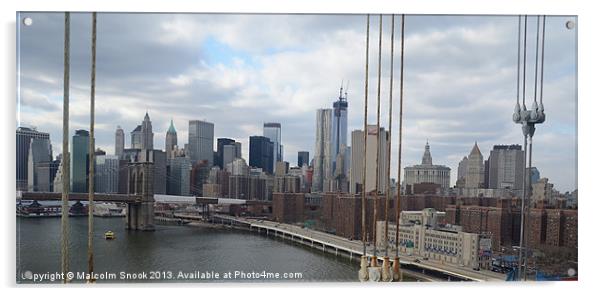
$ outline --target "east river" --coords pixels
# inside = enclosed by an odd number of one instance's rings
[[[123,218],[94,218],[94,270],[99,282],[239,282],[319,281],[326,282],[357,281],[358,262],[339,257],[298,244],[235,229],[214,229],[196,226],[157,225],[154,232],[125,231]],[[70,236],[69,243],[70,275],[61,275],[60,218],[17,218],[16,257],[17,283],[61,283],[61,276],[70,277],[76,282],[85,282],[87,274],[87,217],[69,217]],[[108,230],[115,232],[116,240],[105,240],[104,233]]]

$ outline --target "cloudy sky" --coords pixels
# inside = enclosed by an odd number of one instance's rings
[[[155,147],[164,148],[165,133],[173,117],[180,146],[187,142],[188,120],[199,119],[215,123],[215,137],[231,137],[243,143],[243,158],[247,156],[248,136],[261,135],[263,122],[281,122],[285,159],[295,164],[298,150],[308,150],[313,158],[315,109],[331,107],[338,94],[341,81],[349,82],[349,131],[363,128],[365,36],[366,15],[252,15],[204,14],[110,14],[98,14],[96,120],[97,145],[113,154],[115,127],[120,124],[126,132],[126,146],[130,146],[129,132],[139,124],[147,110],[153,123]],[[476,140],[486,159],[494,144],[522,144],[522,131],[511,119],[516,95],[516,66],[517,16],[437,16],[414,15],[406,17],[406,52],[403,131],[403,166],[419,163],[427,138],[430,143],[434,163],[452,167],[452,183],[455,183],[458,162],[469,153]],[[577,102],[576,89],[576,30],[568,30],[564,24],[575,17],[547,17],[546,35],[544,99],[548,121],[536,128],[533,163],[561,191],[576,189]],[[22,13],[20,17],[32,17],[33,25],[19,27],[20,79],[17,125],[32,126],[50,133],[55,155],[61,151],[63,52],[63,13]],[[91,13],[73,13],[71,20],[71,81],[70,130],[89,128]],[[370,123],[376,123],[376,99],[378,39],[378,16],[372,15],[370,26],[370,83],[369,102]],[[381,121],[386,127],[388,110],[391,16],[383,16],[382,100]],[[536,17],[529,19],[527,82],[527,101],[533,100],[534,53]],[[396,17],[393,105],[395,115],[399,107],[399,21]],[[392,155],[397,155],[397,118],[394,118]],[[397,159],[392,161],[392,176],[396,175]]]

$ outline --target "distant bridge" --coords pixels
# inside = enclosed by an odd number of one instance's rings
[[[94,193],[94,201],[105,202],[113,202],[134,203],[143,201],[141,195],[113,194],[99,193]],[[54,192],[22,192],[17,194],[17,199],[24,200],[49,201],[60,201],[62,198],[62,194]],[[70,201],[88,201],[88,193],[70,193],[68,196]]]
[[[126,228],[133,230],[151,231],[154,230],[154,205],[153,182],[153,163],[149,162],[134,162],[128,164],[128,175],[127,190],[128,194],[116,194],[94,193],[94,201],[109,202],[122,202],[127,204],[126,221]],[[62,193],[50,192],[27,192],[17,191],[16,200],[54,201],[58,201],[62,200]],[[68,200],[73,201],[88,201],[88,193],[74,193],[72,192],[67,195]]]

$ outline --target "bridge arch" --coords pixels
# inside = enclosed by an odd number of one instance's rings
[[[137,196],[136,203],[128,203],[128,214],[127,219],[128,223],[127,228],[137,230],[154,230],[154,208],[153,185],[153,177],[152,179],[153,166],[153,162],[135,162],[128,164],[128,174],[129,194],[136,194]]]

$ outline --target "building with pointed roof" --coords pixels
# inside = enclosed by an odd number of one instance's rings
[[[427,141],[425,146],[425,150],[422,159],[422,165],[432,165],[432,157],[430,153],[430,146],[427,139]]]
[[[172,152],[177,146],[177,132],[175,128],[173,122],[173,118],[170,123],[170,125],[166,133],[165,148],[166,154],[168,159],[172,157],[173,153]]]
[[[152,129],[152,121],[151,123],[148,113],[146,111],[144,119],[141,125],[141,149],[146,150],[153,150],[153,143],[154,135]]]
[[[466,171],[466,177],[465,188],[484,188],[484,168],[483,157],[481,152],[476,141],[468,157],[468,161]]]
[[[440,186],[440,193],[444,193],[450,188],[450,173],[451,169],[449,167],[442,165],[433,165],[429,142],[427,141],[425,146],[425,150],[423,154],[421,164],[407,167],[404,168],[404,186],[406,194],[411,194],[416,193],[414,186],[418,184],[434,184]]]

